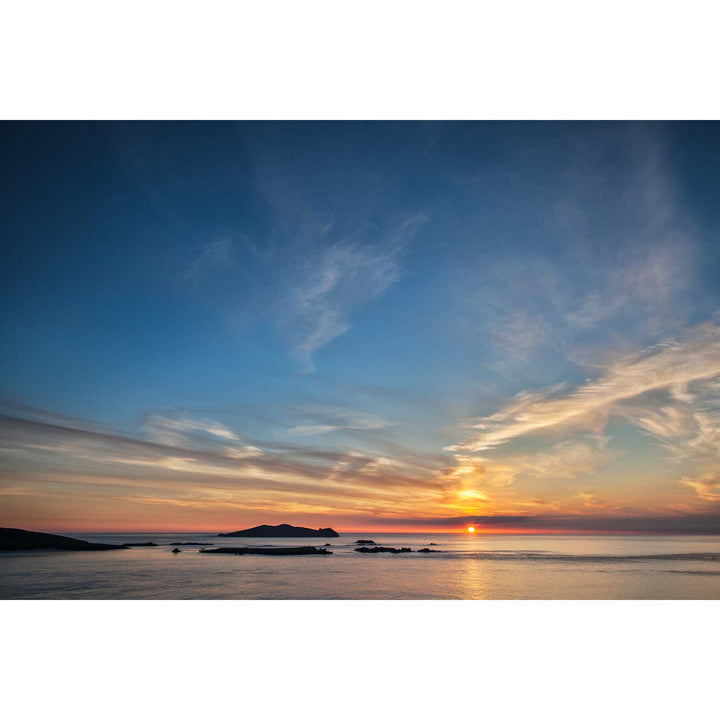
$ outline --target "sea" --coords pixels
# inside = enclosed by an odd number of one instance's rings
[[[230,538],[207,534],[106,534],[65,533],[84,540],[116,544],[154,542],[157,546],[108,551],[37,551],[0,553],[0,599],[339,599],[720,599],[720,537],[696,536],[596,536],[445,534],[344,534],[338,538]],[[171,553],[177,543],[206,542],[211,547],[326,545],[332,555],[272,556],[205,554],[199,552],[202,546],[177,545],[181,553]],[[366,554],[355,552],[359,539],[373,540],[378,545],[411,548],[414,552],[402,554]],[[422,547],[440,552],[417,553]]]

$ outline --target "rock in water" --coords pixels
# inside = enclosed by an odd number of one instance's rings
[[[371,547],[359,547],[355,549],[355,552],[368,553],[390,553],[394,554],[399,553],[408,553],[412,552],[411,548],[407,547],[398,548],[378,546]]]
[[[182,551],[177,548],[174,548],[172,551],[173,554],[179,553]]]
[[[321,555],[332,554],[332,552],[324,549],[310,546],[305,546],[301,547],[225,547],[210,549],[201,549],[199,552],[203,554],[217,554],[250,555],[273,555],[277,556],[300,555]]]

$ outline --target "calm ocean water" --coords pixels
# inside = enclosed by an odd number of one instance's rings
[[[516,536],[381,534],[370,534],[311,540],[296,539],[223,538],[197,534],[76,534],[72,536],[92,541],[116,543],[153,541],[160,546],[103,552],[46,552],[0,553],[0,598],[7,599],[720,599],[720,537]],[[199,547],[185,546],[180,554],[171,554],[173,542],[209,542],[216,546],[286,546],[331,543],[332,555],[278,557],[199,554]],[[354,552],[356,539],[372,539],[379,544],[418,549],[436,542],[438,554],[366,555]]]

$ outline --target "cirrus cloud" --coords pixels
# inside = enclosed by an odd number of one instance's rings
[[[535,392],[522,392],[515,396],[506,407],[491,415],[479,419],[471,426],[476,432],[471,438],[446,448],[451,451],[481,452],[493,449],[515,438],[551,430],[569,423],[602,426],[618,403],[654,391],[683,385],[695,380],[711,378],[720,375],[720,328],[712,322],[695,328],[683,341],[669,341],[628,357],[621,358],[606,368],[600,376],[575,389],[560,385]]]

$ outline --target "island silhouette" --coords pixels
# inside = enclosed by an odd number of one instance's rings
[[[0,528],[0,551],[12,551],[45,549],[58,550],[93,551],[124,549],[128,546],[114,544],[94,543],[64,536],[36,532],[13,528]]]
[[[287,524],[273,525],[260,525],[252,528],[226,533],[219,533],[217,537],[321,537],[325,538],[330,537],[339,537],[339,534],[331,528],[321,528],[316,530],[303,527],[298,527]]]

